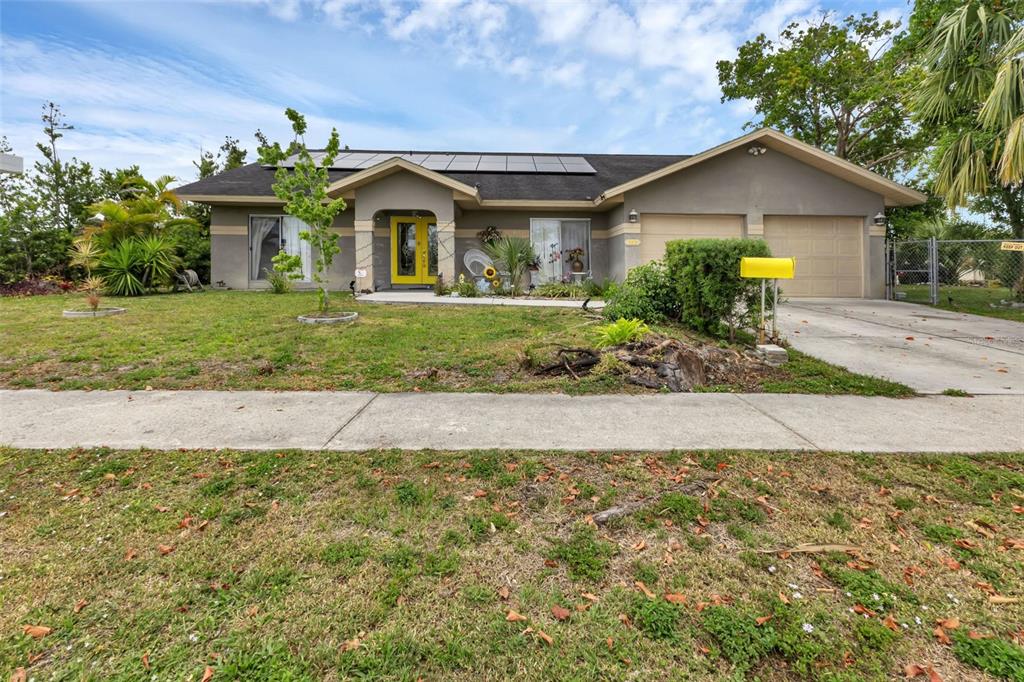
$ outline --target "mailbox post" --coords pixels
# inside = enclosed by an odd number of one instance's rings
[[[778,279],[793,279],[795,272],[795,258],[743,257],[740,264],[740,277],[745,278],[755,278],[761,280],[761,312],[758,339],[758,343],[763,345],[765,341],[766,323],[766,294],[767,280],[771,279],[773,283],[772,314],[772,338],[777,337],[777,310]]]

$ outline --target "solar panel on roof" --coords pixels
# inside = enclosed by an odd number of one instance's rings
[[[573,156],[513,154],[482,154],[395,152],[361,152],[341,151],[330,168],[337,170],[363,170],[377,165],[389,159],[400,158],[438,172],[542,173],[549,174],[593,174],[597,172],[583,156]],[[323,150],[310,152],[314,160],[319,163],[326,154]],[[293,166],[298,155],[292,155],[282,163],[286,166]]]
[[[446,170],[454,157],[453,155],[441,154],[430,154],[421,165],[429,169],[436,170]]]
[[[447,171],[474,171],[476,170],[480,160],[480,155],[464,155],[460,154],[455,156],[453,160],[449,165]]]

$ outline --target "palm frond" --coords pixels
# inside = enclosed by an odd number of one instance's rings
[[[1011,185],[1021,183],[1024,179],[1024,113],[1015,119],[1009,126],[998,166],[999,179],[1005,185]]]

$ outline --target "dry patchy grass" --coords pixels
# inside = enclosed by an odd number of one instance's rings
[[[878,680],[901,676],[905,665],[932,666],[945,680],[990,679],[977,665],[1021,680],[1024,603],[996,604],[991,596],[1024,598],[1021,542],[1024,469],[1018,456],[948,457],[696,452],[596,454],[493,452],[428,452],[300,453],[0,450],[0,676],[24,666],[34,679],[197,679],[209,665],[216,680],[399,679],[765,679]],[[587,521],[598,510],[642,500],[651,504],[603,527]],[[804,554],[785,551],[803,543],[845,543],[858,551]],[[671,492],[696,480],[717,480],[707,493],[690,496]],[[29,624],[53,629],[37,640],[22,631]],[[955,619],[944,630],[952,645],[935,635],[936,620]],[[567,608],[569,618],[557,619],[551,607]],[[509,622],[510,610],[526,619]]]

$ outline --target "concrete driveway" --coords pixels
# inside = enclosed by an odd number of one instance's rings
[[[1024,323],[947,311],[927,306],[891,301],[852,299],[796,299],[779,306],[779,322],[781,334],[798,350],[856,372],[890,379],[907,385],[922,393],[939,393],[946,389],[960,389],[973,394],[1024,394]]]

